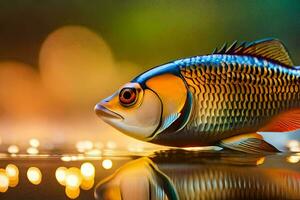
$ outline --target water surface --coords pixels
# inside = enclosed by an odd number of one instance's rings
[[[252,155],[233,152],[219,151],[202,151],[168,150],[157,152],[143,152],[138,155],[126,152],[111,152],[106,155],[90,157],[79,155],[46,155],[34,156],[20,155],[16,156],[2,155],[0,161],[0,167],[4,169],[9,164],[13,164],[18,168],[19,174],[15,183],[4,192],[5,180],[1,179],[1,169],[0,173],[0,199],[66,199],[70,198],[83,199],[177,199],[231,199],[235,198],[252,199],[272,199],[276,198],[287,199],[300,199],[300,154],[284,154]],[[80,174],[80,168],[82,164],[87,162],[93,165],[96,172],[89,177],[85,177],[86,174]],[[71,168],[69,174],[69,182],[63,181],[56,176],[56,172],[59,167]],[[34,167],[40,170],[40,174],[36,173],[28,174],[29,167]],[[11,185],[15,180],[10,180]]]

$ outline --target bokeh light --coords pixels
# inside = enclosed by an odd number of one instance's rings
[[[30,167],[27,171],[27,177],[30,182],[35,185],[37,185],[41,183],[42,179],[42,174],[39,168],[35,167]]]
[[[80,188],[76,187],[77,188],[69,187],[68,186],[65,188],[65,192],[67,196],[71,199],[77,199],[75,198],[79,197],[80,193]]]
[[[26,148],[28,149],[26,150],[28,154],[35,155],[39,153],[39,150],[37,148],[33,147],[28,147],[30,148]]]
[[[66,177],[67,169],[66,167],[60,167],[56,169],[55,176],[57,180],[61,185],[65,186],[66,182],[64,181],[66,181]]]
[[[35,147],[35,148],[39,147],[40,143],[38,139],[34,138],[30,139],[29,142],[30,146]]]
[[[104,159],[102,162],[102,167],[105,169],[111,169],[113,164],[111,160],[109,159]]]
[[[82,164],[80,168],[81,172],[82,176],[83,174],[84,179],[89,179],[94,178],[95,174],[95,168],[92,163],[86,162]]]
[[[80,185],[82,181],[81,173],[79,169],[74,167],[72,167],[68,169],[66,175],[66,187],[73,188],[78,188]]]
[[[4,169],[0,169],[0,192],[2,192],[2,193],[7,191],[9,186],[9,177],[7,175],[5,170]]]
[[[6,167],[6,172],[9,178],[14,178],[18,176],[19,175],[19,171],[16,165],[10,164],[9,163]]]
[[[84,190],[88,190],[92,189],[92,188],[94,185],[94,179],[83,179],[82,184],[81,182],[80,188]]]
[[[88,162],[84,162],[83,164],[82,162],[80,169],[76,167],[72,167],[68,169],[65,167],[59,167],[56,169],[55,176],[57,181],[63,186],[65,186],[65,192],[68,197],[72,199],[76,198],[79,196],[80,192],[80,188],[84,190],[89,190],[93,187],[94,183],[95,173],[95,168],[92,163]]]
[[[19,147],[16,145],[11,145],[9,146],[7,151],[9,152],[7,153],[13,154],[17,154],[19,151]]]
[[[17,185],[19,181],[19,170],[17,166],[13,164],[8,164],[5,169],[7,175],[9,179],[9,186],[12,187],[18,186]]]
[[[71,156],[62,156],[61,159],[62,161],[67,162],[68,162],[72,160]]]
[[[106,86],[103,90],[109,91],[115,84],[108,85],[107,84],[116,73],[114,65],[114,61],[111,50],[103,39],[98,35],[85,27],[79,26],[65,26],[51,33],[44,42],[41,49],[39,62],[42,79],[48,89],[59,99],[69,104],[85,106],[86,105],[93,105],[99,99],[99,86],[106,84]],[[89,70],[84,70],[87,66]]]

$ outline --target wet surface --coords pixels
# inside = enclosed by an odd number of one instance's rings
[[[0,171],[0,199],[66,199],[70,198],[83,199],[126,199],[163,199],[195,199],[199,197],[206,199],[223,199],[242,198],[246,199],[261,198],[272,198],[295,199],[300,198],[300,154],[295,153],[285,154],[253,155],[222,151],[201,151],[169,150],[151,153],[141,151],[139,155],[126,152],[110,152],[109,155],[95,156],[69,155],[59,156],[41,155],[37,156],[17,155],[2,155],[0,161],[0,167],[5,169],[8,164],[16,166],[19,173],[10,173],[11,176],[6,175],[10,181],[5,182],[5,170]],[[61,173],[57,173],[57,168],[64,169]],[[14,187],[5,188],[5,184],[9,184]],[[34,169],[29,173],[28,168]]]

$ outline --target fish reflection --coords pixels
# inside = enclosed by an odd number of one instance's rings
[[[224,156],[220,155],[219,157],[207,156],[192,160],[190,156],[184,156],[180,157],[159,155],[152,158],[145,157],[133,161],[126,164],[117,170],[114,174],[100,182],[96,187],[95,192],[95,198],[106,200],[122,199],[126,200],[143,199],[153,199],[157,200],[162,199],[251,199],[298,199],[300,196],[300,173],[296,171],[267,166],[263,164],[265,157],[257,157],[229,156]]]

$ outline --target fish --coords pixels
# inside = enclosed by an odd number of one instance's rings
[[[179,59],[153,68],[141,74],[122,86],[112,95],[97,103],[94,109],[97,115],[104,121],[125,134],[140,140],[152,143],[174,147],[216,146],[237,151],[249,153],[274,152],[281,151],[269,141],[264,140],[264,133],[272,132],[274,139],[278,134],[300,129],[300,66],[295,66],[284,44],[276,38],[268,38],[251,42],[244,42],[239,45],[237,41],[230,45],[225,44],[222,48],[214,50],[212,54]]]
[[[237,163],[231,164],[217,163],[215,157],[207,158],[202,158],[198,157],[198,160],[205,161],[204,163],[188,160],[192,163],[180,160],[169,162],[167,157],[164,157],[164,161],[157,161],[155,158],[143,157],[125,164],[118,169],[115,173],[99,182],[95,188],[94,195],[96,199],[107,200],[123,199],[124,200],[133,200],[135,199],[144,200],[187,199],[298,199],[300,195],[300,173],[292,169],[286,169],[274,166],[270,167],[258,165],[245,166],[237,165]],[[231,158],[237,162],[237,157]],[[211,159],[211,163],[206,162]]]

